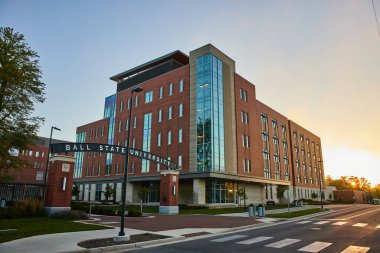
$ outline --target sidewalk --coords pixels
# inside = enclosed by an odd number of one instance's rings
[[[266,223],[271,223],[277,220],[269,218],[255,219],[249,218],[247,212],[242,213],[217,215],[158,215],[146,217],[126,217],[126,234],[131,235],[145,233],[151,233],[175,237],[179,237],[183,236],[188,237],[204,234],[214,234],[221,233],[245,226]],[[120,217],[108,216],[101,216],[95,215],[96,220],[89,221],[88,223],[116,226],[112,228],[104,230],[75,232],[52,234],[35,236],[16,240],[0,244],[0,253],[44,253],[65,252],[84,249],[76,245],[81,241],[100,238],[106,238],[118,235],[119,230],[118,225],[120,222]],[[292,211],[314,208],[317,206],[303,206],[289,209]],[[287,212],[287,208],[283,209],[269,210],[265,213],[274,213]]]

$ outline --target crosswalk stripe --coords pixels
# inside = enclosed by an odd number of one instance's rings
[[[315,242],[310,244],[302,248],[298,249],[298,251],[309,252],[316,253],[327,247],[331,245],[333,243],[325,242],[321,242],[317,241]]]
[[[321,230],[321,228],[319,227],[313,227],[309,229],[313,230]]]
[[[379,225],[377,226],[376,227],[376,228],[380,228],[380,225]]]
[[[234,236],[230,236],[216,239],[210,241],[215,242],[223,242],[230,241],[246,237],[246,235],[232,235]]]
[[[371,249],[368,247],[352,246],[347,247],[344,251],[340,252],[342,253],[365,253],[369,251]]]
[[[280,248],[293,244],[302,240],[297,239],[294,239],[288,238],[277,242],[276,242],[266,245],[265,246],[265,247]]]
[[[329,221],[318,221],[320,222],[316,222],[312,224],[319,225],[325,224],[331,222]]]
[[[331,224],[333,225],[343,225],[347,223],[348,222],[337,222],[335,223]]]
[[[297,222],[297,224],[302,224],[311,223],[313,221],[299,221],[301,222]]]
[[[235,243],[239,244],[248,245],[259,242],[271,239],[274,237],[269,237],[261,236],[259,237],[258,237],[251,239],[243,241],[237,242]]]
[[[351,226],[359,227],[363,227],[369,225],[366,223],[357,223]]]

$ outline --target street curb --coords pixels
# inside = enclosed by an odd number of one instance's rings
[[[173,237],[161,239],[135,243],[129,244],[118,245],[88,249],[81,249],[69,251],[59,252],[62,253],[91,253],[110,252],[115,252],[136,248],[141,248],[145,246],[149,246],[152,245],[165,243],[178,241],[183,239],[187,237],[181,236],[177,236],[179,237]]]

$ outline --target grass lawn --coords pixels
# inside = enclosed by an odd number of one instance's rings
[[[281,213],[275,214],[270,214],[266,215],[266,217],[275,218],[292,218],[296,217],[303,216],[316,213],[323,212],[320,208],[312,208],[314,209],[309,209],[297,211],[290,212],[288,215],[288,212]]]
[[[71,221],[61,220],[50,218],[26,218],[24,219],[1,219],[0,222],[0,243],[27,237],[38,235],[57,233],[66,232],[87,231],[91,230],[108,229],[108,227],[96,225],[86,224]],[[7,229],[16,229],[18,230],[1,231]]]

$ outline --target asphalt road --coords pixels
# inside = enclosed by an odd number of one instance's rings
[[[334,253],[345,252],[343,253],[363,252],[380,253],[380,206],[364,205],[358,205],[354,206],[345,206],[343,209],[338,207],[336,212],[313,218],[283,223],[273,226],[253,229],[188,241],[149,248],[134,250],[134,252],[143,253],[151,252],[158,253],[210,253],[237,252],[241,253],[250,252],[270,253],[307,252],[313,252]]]

